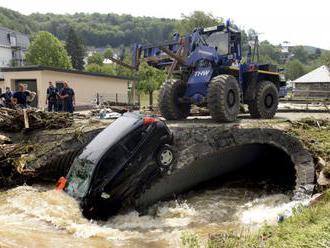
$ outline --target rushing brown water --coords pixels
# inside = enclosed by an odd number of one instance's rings
[[[176,200],[159,203],[149,209],[149,215],[140,216],[137,212],[133,211],[113,217],[106,222],[95,222],[84,219],[81,215],[77,203],[63,192],[59,192],[43,186],[22,186],[6,191],[0,192],[0,247],[129,247],[180,247],[180,238],[185,231],[197,234],[204,241],[210,233],[216,233],[223,230],[242,228],[254,228],[265,222],[275,223],[278,215],[290,210],[297,202],[290,202],[289,197],[283,194],[267,194],[262,190],[252,190],[241,188],[222,187],[214,190],[207,190],[191,193],[185,196],[183,200]]]

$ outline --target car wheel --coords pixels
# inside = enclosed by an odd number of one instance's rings
[[[157,162],[159,166],[163,169],[167,170],[173,163],[175,158],[174,155],[173,149],[168,145],[163,145],[159,150],[157,154]]]

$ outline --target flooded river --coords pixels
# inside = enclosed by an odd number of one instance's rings
[[[64,193],[56,191],[46,186],[23,186],[0,192],[0,247],[129,247],[180,247],[180,238],[185,232],[194,233],[206,240],[209,234],[216,233],[222,230],[235,230],[255,228],[266,222],[275,224],[279,214],[288,214],[290,210],[298,202],[291,202],[287,195],[279,193],[270,193],[260,189],[251,189],[236,187],[224,186],[214,189],[201,190],[189,193],[180,199],[160,203],[149,208],[147,215],[141,216],[134,211],[118,215],[105,222],[95,222],[86,220],[82,217],[76,202]]]

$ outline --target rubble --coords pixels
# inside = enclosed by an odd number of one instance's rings
[[[49,113],[34,111],[28,113],[30,125],[27,133],[24,124],[24,118],[18,112],[5,109],[1,109],[0,130],[0,187],[8,187],[36,181],[54,180],[66,173],[75,155],[99,132],[110,123],[90,120],[73,120],[70,115],[63,113]],[[9,125],[16,118],[20,123],[13,127]],[[10,113],[16,114],[16,117],[6,116]]]
[[[0,131],[10,131],[10,132],[23,130],[24,129],[34,130],[39,129],[56,129],[65,128],[71,126],[73,122],[72,116],[68,113],[61,112],[57,113],[40,111],[32,109],[27,109],[26,112],[27,120],[24,116],[24,110],[18,109],[0,108]]]
[[[328,172],[322,170],[319,175],[318,180],[317,178],[317,183],[321,186],[330,186],[330,178],[328,174],[327,174]]]

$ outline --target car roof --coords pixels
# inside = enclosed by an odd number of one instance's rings
[[[135,113],[126,113],[120,117],[100,133],[87,145],[83,151],[79,156],[79,159],[86,160],[95,164],[95,165],[101,160],[104,155],[112,146],[116,144],[124,137],[132,131],[143,124],[143,119],[141,114]]]

